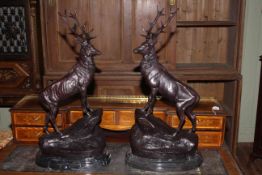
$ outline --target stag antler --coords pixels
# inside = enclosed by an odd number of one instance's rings
[[[90,34],[93,30],[92,28],[90,31],[87,31],[86,27],[86,23],[83,25],[81,25],[77,17],[76,11],[75,13],[68,12],[70,13],[68,13],[65,9],[64,14],[61,14],[59,11],[59,16],[61,17],[64,22],[68,27],[70,31],[70,34],[76,37],[78,37],[89,40],[94,39],[94,37],[91,37]],[[70,26],[69,21],[68,23],[68,18],[71,18],[74,22],[73,26]],[[81,33],[79,34],[77,33],[77,29],[78,27],[81,31]]]
[[[161,33],[165,31],[163,30],[169,25],[172,20],[172,18],[173,20],[176,14],[176,11],[172,11],[171,13],[170,11],[170,14],[168,18],[166,23],[164,25],[162,21],[161,20],[161,25],[158,29],[157,27],[157,31],[153,34],[156,36],[157,36]]]
[[[160,11],[157,6],[157,14],[153,22],[149,22],[149,26],[150,26],[148,30],[147,28],[146,32],[149,34],[151,34],[154,27],[157,23],[160,18],[160,17],[165,15],[164,10],[164,9],[163,7]]]
[[[169,24],[175,16],[176,15],[176,11],[175,10],[169,13],[171,14],[169,16],[166,23],[164,24],[161,20],[161,25],[160,27],[156,29],[156,32],[152,32],[154,27],[156,26],[158,21],[160,18],[161,17],[165,15],[164,10],[164,8],[160,10],[159,10],[157,6],[157,14],[155,18],[152,22],[149,22],[149,29],[143,31],[147,32],[146,33],[146,35],[142,35],[149,39],[152,38],[156,38],[159,34],[163,32],[164,30]]]

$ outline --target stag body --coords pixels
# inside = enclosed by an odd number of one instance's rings
[[[62,102],[63,102],[71,97],[76,94],[81,94],[81,102],[84,116],[90,116],[91,109],[87,102],[87,90],[88,86],[93,79],[95,71],[95,65],[93,60],[94,56],[101,54],[90,42],[91,38],[92,39],[82,26],[81,27],[82,34],[77,34],[76,28],[79,24],[76,18],[76,15],[71,14],[67,16],[66,12],[64,16],[61,15],[65,22],[67,22],[67,17],[73,18],[77,22],[72,28],[70,33],[74,35],[81,46],[80,51],[79,58],[77,62],[69,72],[62,78],[56,82],[47,87],[40,93],[39,97],[42,104],[47,111],[47,115],[46,117],[44,129],[47,134],[48,132],[48,124],[50,121],[52,125],[56,132],[61,133],[57,127],[55,119],[58,111],[58,109]]]
[[[149,97],[148,102],[144,108],[147,115],[152,114],[157,93],[159,93],[165,98],[174,104],[175,104],[178,117],[179,117],[180,121],[177,131],[174,135],[178,133],[182,129],[185,122],[185,113],[190,120],[192,124],[192,131],[195,132],[196,128],[196,116],[192,111],[194,107],[198,102],[200,97],[195,90],[175,78],[158,62],[158,58],[155,47],[157,40],[158,35],[163,32],[174,16],[175,12],[171,13],[169,18],[167,24],[162,24],[160,28],[158,28],[156,32],[152,32],[153,28],[156,24],[159,18],[164,15],[162,10],[158,12],[157,16],[150,26],[149,30],[147,30],[146,41],[141,44],[138,48],[134,49],[135,53],[143,54],[143,58],[140,64],[140,67],[142,75],[146,80],[147,84],[151,87],[151,92]]]

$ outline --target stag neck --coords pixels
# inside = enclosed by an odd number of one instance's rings
[[[86,67],[88,67],[94,65],[93,57],[91,56],[83,55],[85,56],[80,56],[79,63],[80,61],[80,64]]]
[[[152,60],[157,58],[157,54],[155,50],[155,48],[153,48],[153,50],[152,48],[150,52],[145,54],[144,57],[145,60]]]

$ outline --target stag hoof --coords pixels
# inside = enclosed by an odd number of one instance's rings
[[[191,129],[187,132],[190,133],[195,133],[196,132],[195,129]]]
[[[60,132],[58,133],[61,138],[63,138],[63,134]]]
[[[88,118],[91,117],[91,112],[86,112],[88,113],[84,113],[84,117]]]
[[[49,135],[50,134],[47,129],[44,129],[45,134]]]

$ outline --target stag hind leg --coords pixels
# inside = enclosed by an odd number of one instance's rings
[[[48,126],[49,122],[50,122],[55,131],[61,135],[63,134],[59,131],[59,130],[56,124],[56,118],[58,111],[58,107],[54,105],[49,105],[47,109],[48,109],[47,115],[46,116],[44,129],[45,133],[49,134],[48,130]]]
[[[51,109],[51,115],[50,120],[52,125],[56,132],[60,134],[61,136],[62,134],[58,128],[56,124],[56,117],[58,112],[58,108],[56,105],[55,107]]]
[[[198,96],[196,96],[196,97],[192,99],[191,104],[191,105],[186,108],[185,111],[185,112],[189,119],[192,125],[192,129],[189,131],[195,133],[196,129],[196,116],[194,112],[193,113],[193,109],[199,101],[200,97]]]
[[[177,107],[176,106],[176,110],[180,123],[179,121],[179,125],[176,132],[172,135],[175,136],[178,134],[179,134],[179,133],[182,129],[185,123],[185,114],[183,108]]]
[[[83,89],[81,89],[81,103],[83,112],[85,117],[90,117],[91,114],[90,114],[92,111],[87,101],[87,89],[85,88]]]
[[[47,135],[48,133],[49,135],[48,126],[50,120],[50,116],[51,118],[49,111],[46,115],[44,129],[44,131]]]
[[[196,129],[196,115],[192,112],[193,108],[194,107],[188,107],[185,111],[185,112],[189,119],[192,125],[192,129],[189,131],[195,133]]]

